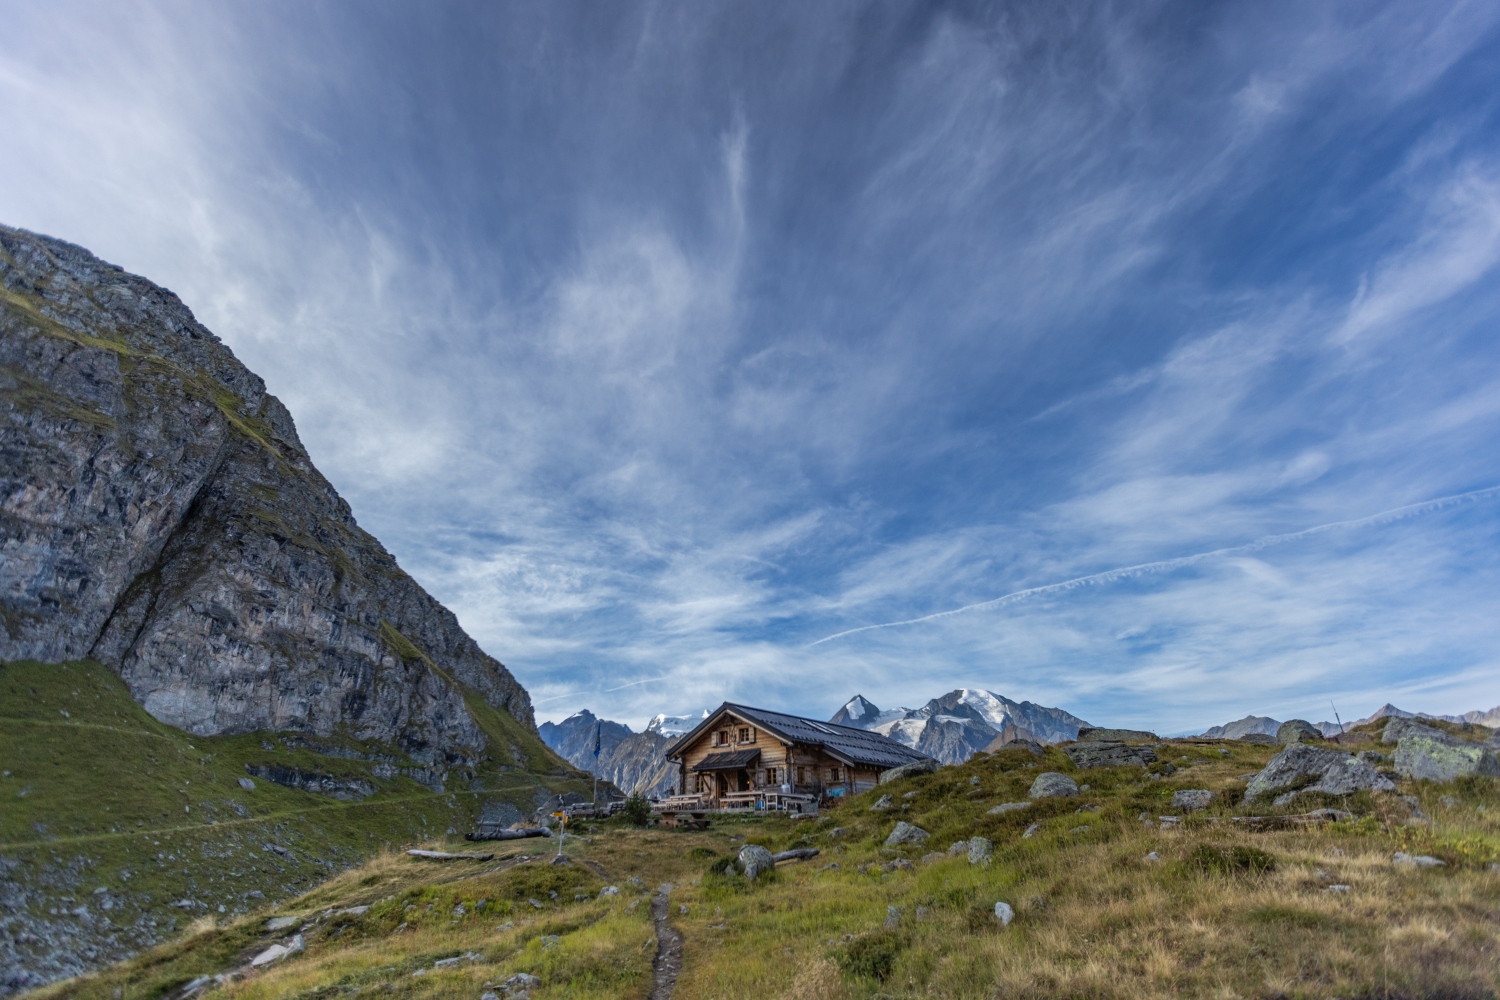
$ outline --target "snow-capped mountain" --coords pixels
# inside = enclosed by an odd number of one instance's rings
[[[691,714],[680,716],[673,716],[662,713],[654,716],[646,726],[645,731],[659,734],[663,736],[675,738],[689,732],[709,716],[709,710],[705,709],[699,715],[695,716]]]
[[[1009,726],[1011,734],[1051,742],[1075,739],[1080,727],[1090,724],[1060,709],[1043,707],[1027,701],[1019,703],[985,690],[957,689],[916,709],[903,708],[883,711],[861,694],[851,699],[829,720],[835,723],[875,731],[947,763],[958,763],[991,744]]]
[[[1347,721],[1343,723],[1324,721],[1312,724],[1326,737],[1387,717],[1402,718],[1424,718],[1457,723],[1467,722],[1493,728],[1500,727],[1500,706],[1486,711],[1472,711],[1457,715],[1433,715],[1409,712],[1387,703],[1366,717]],[[1242,719],[1206,730],[1202,735],[1207,738],[1240,739],[1249,734],[1258,733],[1274,735],[1282,723],[1269,717],[1259,717],[1251,715]]]

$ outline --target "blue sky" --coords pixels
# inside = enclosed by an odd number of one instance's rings
[[[0,220],[75,241],[176,291],[290,407],[312,455],[372,533],[531,689],[541,720],[586,708],[630,723],[732,699],[825,715],[858,690],[885,708],[968,686],[1065,707],[1093,721],[1183,731],[1254,714],[1349,718],[1389,700],[1411,710],[1460,711],[1500,704],[1500,493],[1500,311],[1500,6],[1478,3],[587,4],[337,3],[34,4],[0,1]]]

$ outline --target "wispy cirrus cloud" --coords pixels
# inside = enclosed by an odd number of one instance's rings
[[[1445,711],[1500,701],[1491,665],[1494,515],[1481,503],[1351,530],[1301,532],[1499,483],[1493,281],[1500,234],[1491,66],[1497,14],[1482,5],[1387,3],[1352,13],[1289,3],[1255,9],[1034,4],[982,12],[963,5],[447,8],[427,13],[339,4],[224,6],[11,5],[0,45],[0,219],[71,239],[175,289],[289,404],[313,455],[362,520],[556,716],[584,706],[631,722],[732,697],[818,713],[859,689],[881,703],[918,701],[963,683],[1066,706],[1084,716],[1181,730],[1253,712],[1316,713],[1327,696]],[[1030,596],[987,611],[931,617],[1016,592]]]

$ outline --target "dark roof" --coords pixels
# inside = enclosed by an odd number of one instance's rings
[[[869,731],[726,702],[675,743],[669,752],[669,756],[675,756],[678,748],[685,748],[724,711],[757,725],[787,742],[818,745],[831,755],[847,764],[871,766],[886,769],[929,759],[926,755],[878,733]]]
[[[737,769],[746,768],[758,759],[761,751],[756,749],[712,754],[692,767],[693,771],[707,771]]]

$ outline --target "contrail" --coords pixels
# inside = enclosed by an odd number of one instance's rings
[[[1387,524],[1450,507],[1500,496],[1500,485],[1425,501],[1356,519],[1320,525],[1292,533],[1266,536],[1245,544],[1176,558],[1139,564],[1105,571],[1051,584],[1016,591],[991,600],[906,620],[868,625],[839,632],[807,644],[808,648],[861,632],[917,624],[974,611],[1000,608],[1039,595],[1064,592],[1082,587],[1106,584],[1143,575],[1170,571],[1228,555],[1250,552],[1336,530],[1351,529]]]

